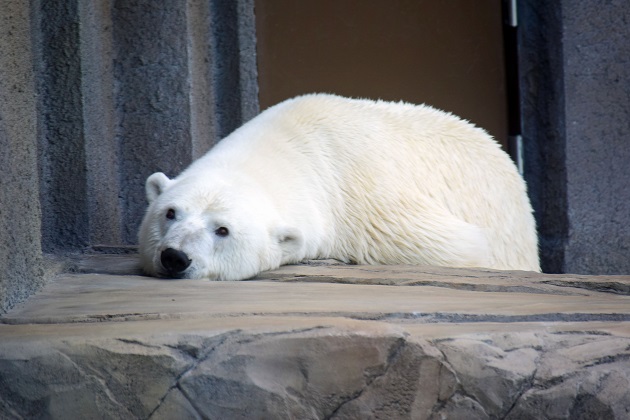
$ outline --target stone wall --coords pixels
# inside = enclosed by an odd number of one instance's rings
[[[9,1],[0,8],[0,165],[0,211],[2,227],[0,235],[0,314],[43,284],[42,252],[52,256],[98,248],[112,250],[135,244],[138,227],[145,207],[144,179],[156,170],[174,176],[231,131],[258,113],[253,0],[230,1],[198,0],[165,3],[148,0],[37,1]]]
[[[630,42],[630,3],[622,0],[610,1],[582,1],[578,8],[572,1],[563,1],[562,15],[565,34],[563,59],[564,63],[567,193],[569,228],[564,271],[578,273],[600,273],[605,274],[630,273]]]
[[[137,229],[145,207],[144,179],[158,169],[173,177],[221,138],[258,112],[257,103],[253,10],[252,1],[222,2],[191,0],[185,2],[159,3],[146,0],[101,0],[85,2],[75,0],[60,2],[34,2],[33,13],[38,21],[34,34],[38,48],[39,111],[43,121],[40,139],[40,158],[42,169],[43,247],[46,252],[78,250],[95,245],[117,246],[136,243]]]
[[[627,163],[630,159],[630,45],[627,41],[630,36],[630,3],[623,1],[571,1],[553,2],[531,0],[520,2],[520,62],[526,171],[526,175],[539,226],[543,271],[550,272],[613,274],[630,273],[630,167]]]
[[[75,273],[61,276],[24,304],[0,318],[0,419],[29,418],[220,419],[245,418],[286,419],[627,419],[630,412],[630,276],[586,276],[402,266],[362,266],[328,265],[319,261],[263,273],[256,279],[242,282],[172,281],[129,275],[138,271],[137,260],[127,256],[97,255],[80,259]]]
[[[24,299],[44,282],[44,271],[41,250],[39,188],[37,168],[37,119],[35,81],[33,70],[33,57],[30,33],[32,24],[28,2],[16,1],[4,2],[0,10],[0,313],[17,302]]]

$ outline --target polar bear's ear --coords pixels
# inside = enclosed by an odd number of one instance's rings
[[[303,244],[303,238],[301,233],[297,228],[287,227],[281,227],[276,229],[275,230],[274,235],[282,251],[282,263],[285,264],[289,262],[297,262],[302,257],[298,256]]]
[[[145,185],[145,190],[147,199],[149,203],[153,202],[168,186],[173,181],[168,178],[164,173],[160,172],[156,172],[147,178]]]

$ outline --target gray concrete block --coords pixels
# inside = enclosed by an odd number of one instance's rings
[[[623,1],[583,1],[578,8],[572,1],[564,1],[562,10],[564,33],[563,41],[566,126],[566,151],[568,215],[570,226],[566,250],[565,271],[575,273],[589,273],[612,274],[630,273],[630,144],[630,24],[630,3]]]
[[[119,192],[121,180],[120,151],[116,141],[117,121],[115,89],[116,83],[113,72],[115,51],[113,43],[112,16],[112,0],[95,0],[87,2],[78,1],[79,41],[81,60],[82,113],[86,163],[87,205],[87,215],[89,219],[89,245],[102,244],[122,244],[123,223]]]
[[[188,80],[186,2],[151,2],[143,0],[116,2],[112,13],[113,39],[115,49],[114,76],[116,83],[116,103],[118,122],[117,139],[120,149],[120,189],[123,224],[123,243],[135,243],[138,226],[146,206],[143,183],[152,172],[161,171],[173,177],[190,163],[192,155],[191,147],[189,91]]]
[[[59,2],[35,1],[31,11],[34,17],[33,29],[37,60],[35,64],[38,96],[39,142],[38,146],[40,171],[42,218],[42,245],[45,252],[52,252],[84,248],[89,244],[89,217],[86,173],[87,167],[83,115],[80,41],[79,36],[80,25],[77,5],[75,1]]]
[[[50,253],[78,251],[97,245],[117,246],[137,243],[136,234],[145,208],[144,181],[152,172],[161,171],[174,176],[219,140],[258,112],[253,1],[230,2],[194,1],[166,4],[143,0],[124,2],[98,0],[93,2],[34,2],[31,10],[36,22],[34,26],[40,121],[40,156],[43,217],[43,249]]]
[[[627,40],[630,35],[630,3],[621,1],[550,2],[527,0],[519,3],[521,92],[523,115],[523,133],[525,148],[525,175],[536,216],[539,230],[542,271],[594,274],[618,274],[630,272],[630,167],[627,163],[630,158],[630,127],[627,122],[630,111],[630,49]]]
[[[0,94],[0,314],[24,299],[44,283],[44,267],[41,250],[39,187],[37,167],[37,113],[34,75],[32,71],[34,64],[31,33],[32,26],[29,3],[13,1],[0,7]]]
[[[434,267],[329,265],[321,262],[284,267],[243,282],[214,282],[199,280],[167,280],[120,274],[138,258],[123,255],[107,262],[107,272],[64,275],[28,302],[0,318],[0,417],[5,418],[224,418],[398,418],[626,419],[630,408],[630,276],[584,276]],[[80,265],[88,271],[101,266],[102,260]]]

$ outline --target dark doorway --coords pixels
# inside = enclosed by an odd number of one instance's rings
[[[507,149],[508,121],[501,0],[470,1],[464,0],[434,1],[409,0],[367,1],[336,0],[300,1],[290,0],[255,0],[260,101],[261,110],[299,93],[326,92],[355,97],[426,103],[461,116],[486,129]]]

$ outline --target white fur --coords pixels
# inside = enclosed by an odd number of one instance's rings
[[[147,194],[150,204],[140,231],[140,250],[145,270],[152,275],[163,275],[159,254],[166,248],[180,249],[190,257],[192,264],[183,275],[190,278],[206,277],[223,280],[239,280],[255,276],[259,272],[305,259],[330,258],[362,264],[409,264],[527,270],[539,271],[536,229],[524,182],[509,158],[486,132],[452,115],[423,105],[347,99],[331,95],[315,94],[291,99],[270,108],[234,132],[172,181],[158,172],[147,179]],[[230,235],[220,238],[214,232],[219,225],[229,227]],[[170,207],[176,210],[177,220],[167,220],[165,214]]]

